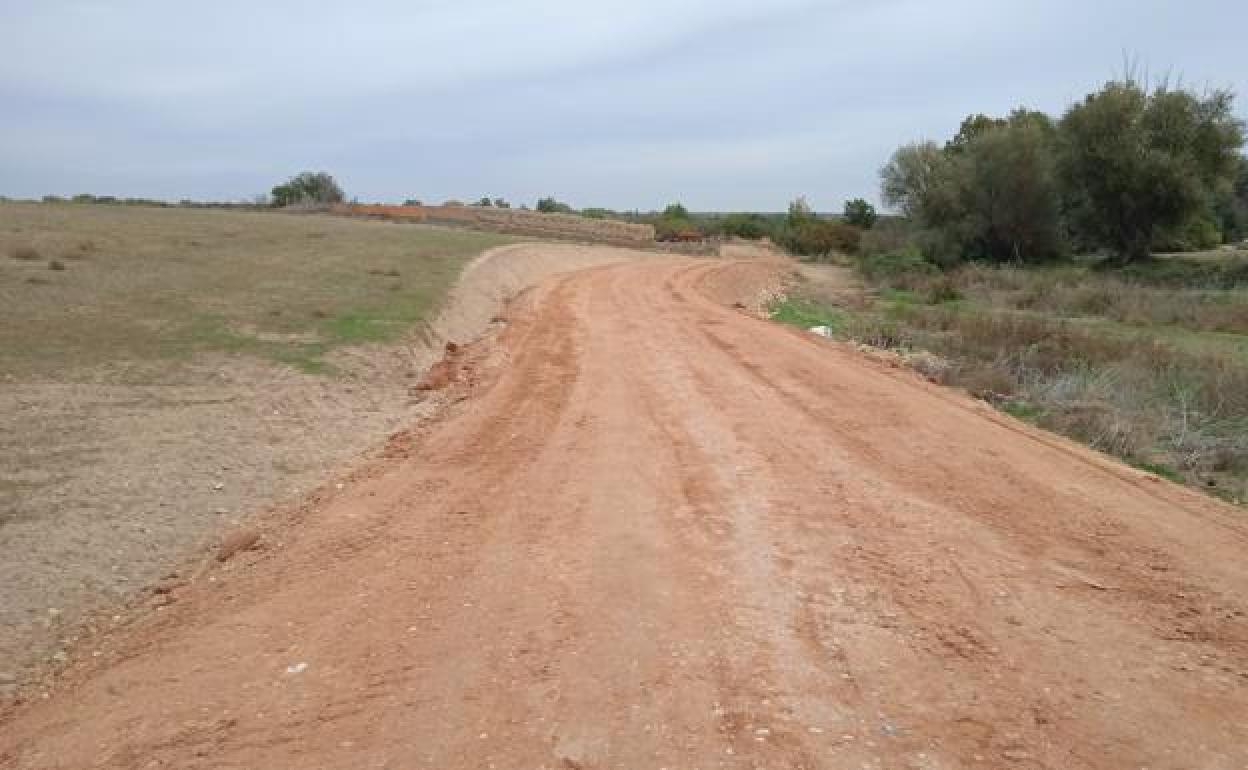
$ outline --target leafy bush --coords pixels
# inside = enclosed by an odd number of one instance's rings
[[[857,253],[862,233],[860,229],[842,222],[814,219],[800,219],[796,223],[788,223],[776,236],[776,243],[792,254],[820,261],[837,254],[850,255]]]

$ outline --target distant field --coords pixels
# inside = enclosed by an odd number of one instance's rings
[[[323,216],[93,205],[0,203],[0,378],[7,382],[161,381],[174,375],[169,365],[200,352],[242,353],[292,365],[309,372],[327,372],[326,353],[346,344],[390,339],[428,318],[467,260],[484,250],[511,240],[502,236],[415,226],[395,226]]]

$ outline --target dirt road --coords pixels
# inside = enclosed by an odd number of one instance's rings
[[[1248,532],[1236,510],[1106,460],[846,347],[751,317],[731,305],[775,268],[739,263],[651,262],[592,269],[550,280],[519,302],[499,340],[464,351],[455,361],[461,400],[439,420],[393,443],[387,459],[265,530],[262,545],[161,594],[152,618],[79,650],[82,657],[45,700],[38,696],[0,722],[0,766],[7,768],[956,768],[1238,768],[1248,765]]]

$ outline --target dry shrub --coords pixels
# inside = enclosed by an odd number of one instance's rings
[[[1019,389],[1019,382],[1017,376],[1005,362],[962,362],[949,368],[946,373],[944,383],[961,387],[977,398],[993,402],[1008,399],[1016,395]]]

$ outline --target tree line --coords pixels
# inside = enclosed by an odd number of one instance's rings
[[[1020,107],[1004,117],[970,115],[943,146],[929,140],[900,146],[881,171],[881,198],[897,209],[917,228],[916,244],[925,257],[943,265],[971,259],[999,261],[1041,261],[1073,253],[1104,252],[1121,264],[1143,259],[1155,251],[1207,249],[1248,235],[1248,163],[1242,154],[1245,124],[1234,115],[1234,94],[1221,89],[1202,94],[1163,85],[1150,89],[1130,78],[1108,83],[1057,118]]]

